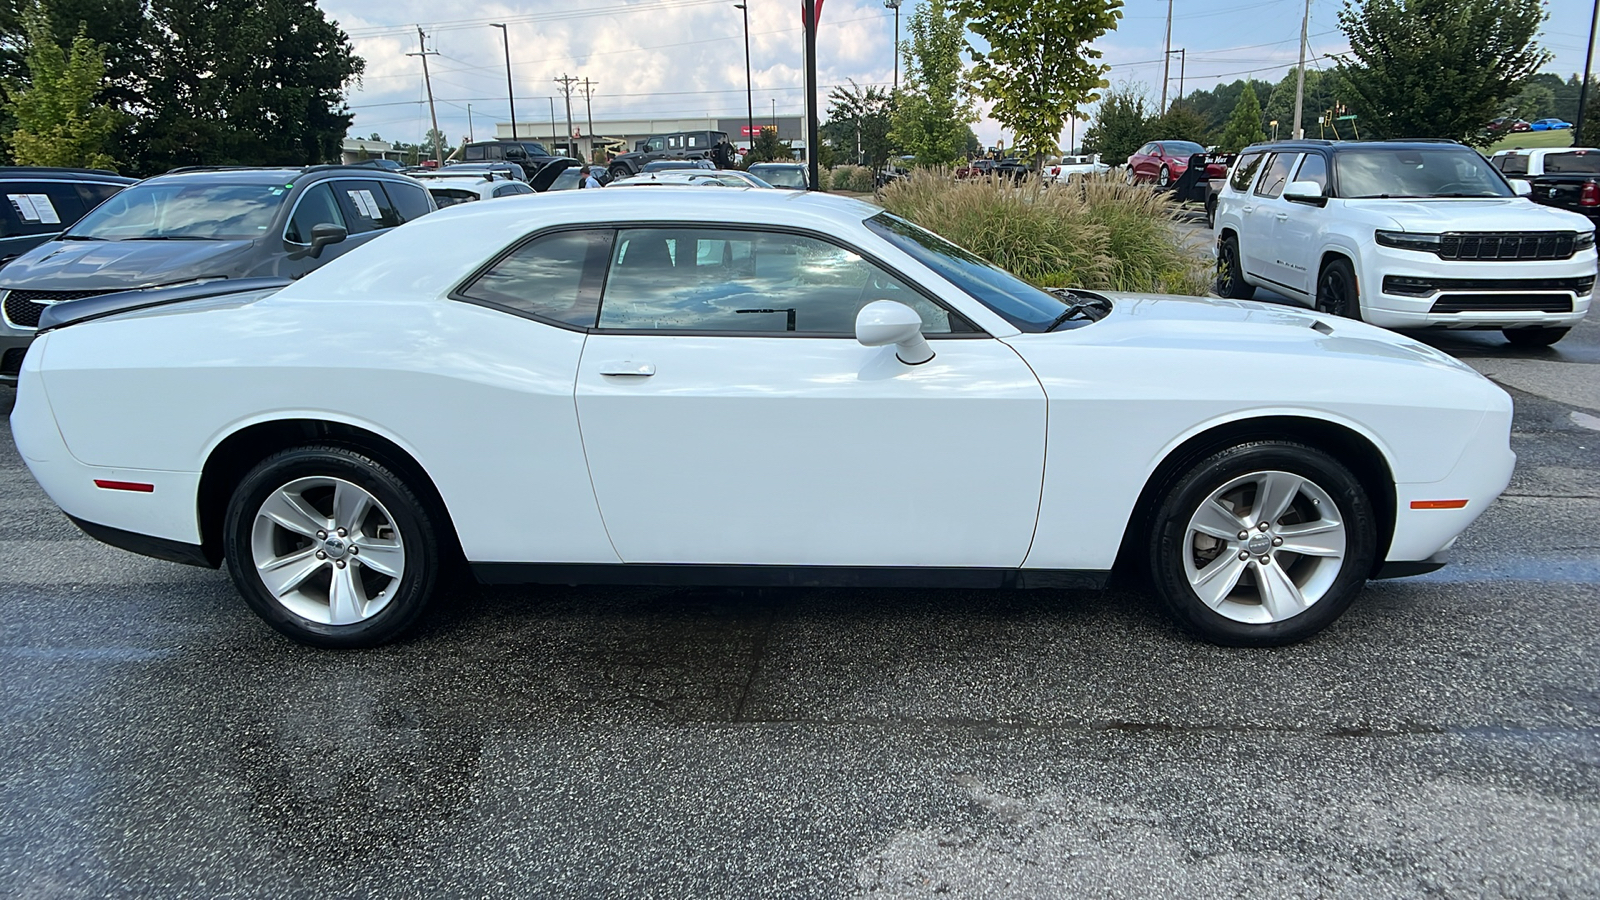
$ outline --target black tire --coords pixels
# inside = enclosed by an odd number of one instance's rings
[[[1273,646],[1298,642],[1317,634],[1342,615],[1363,587],[1374,565],[1378,530],[1373,507],[1359,481],[1339,461],[1312,447],[1287,441],[1261,441],[1234,446],[1203,459],[1178,478],[1165,493],[1152,519],[1145,557],[1153,589],[1182,627],[1206,641],[1229,646]],[[1203,602],[1191,586],[1184,564],[1186,552],[1197,552],[1185,544],[1190,520],[1213,493],[1237,478],[1259,472],[1287,472],[1311,482],[1332,500],[1345,530],[1346,552],[1326,590],[1299,614],[1277,621],[1253,624],[1225,616]],[[1288,570],[1311,558],[1289,555],[1272,559],[1289,561]],[[1244,566],[1250,572],[1260,571],[1253,561]]]
[[[1172,182],[1169,168],[1165,165],[1162,165],[1158,174],[1157,183],[1158,188],[1162,189],[1166,189],[1170,187]]]
[[[238,484],[229,501],[224,522],[223,547],[227,570],[246,603],[272,627],[299,643],[328,648],[355,648],[379,646],[398,637],[413,625],[430,600],[442,570],[437,527],[428,507],[402,479],[387,467],[356,451],[339,446],[306,446],[278,452],[254,467]],[[343,480],[363,490],[378,502],[404,551],[404,569],[392,580],[370,574],[353,552],[349,557],[352,578],[376,579],[384,585],[378,595],[390,598],[376,613],[353,624],[326,624],[296,613],[271,593],[256,566],[252,544],[258,512],[269,497],[295,481],[306,478]],[[308,586],[320,575],[304,579]]]
[[[1324,314],[1361,321],[1361,317],[1359,287],[1353,267],[1347,259],[1335,258],[1323,267],[1318,277],[1315,301],[1315,308]]]
[[[1219,240],[1217,256],[1217,269],[1215,290],[1218,295],[1225,298],[1249,300],[1254,296],[1255,287],[1245,282],[1240,257],[1237,238],[1229,233]]]
[[[1205,205],[1205,213],[1207,228],[1215,229],[1216,217],[1216,200],[1214,196],[1206,200]]]
[[[1503,335],[1512,346],[1527,348],[1536,348],[1549,347],[1564,338],[1570,331],[1570,327],[1540,327],[1508,328],[1503,329]]]
[[[1137,176],[1133,167],[1129,165],[1125,173],[1125,183],[1130,186],[1135,184],[1137,180]]]
[[[614,181],[629,177],[634,174],[626,164],[620,163],[615,163],[608,170],[611,180]]]

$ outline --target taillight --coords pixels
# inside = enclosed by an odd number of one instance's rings
[[[1600,206],[1600,183],[1593,181],[1589,181],[1584,184],[1581,190],[1579,202],[1581,206],[1591,207],[1596,206]]]

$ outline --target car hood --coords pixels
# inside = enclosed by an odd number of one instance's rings
[[[1575,214],[1538,205],[1521,197],[1513,198],[1411,200],[1346,200],[1351,207],[1389,218],[1402,230],[1421,233],[1436,233],[1444,231],[1527,231],[1568,229],[1587,230],[1587,221]]]
[[[128,240],[124,241],[51,241],[32,250],[0,269],[0,289],[55,290],[120,290],[183,282],[197,278],[238,275],[238,262],[255,244],[251,241]]]
[[[1138,295],[1104,292],[1115,303],[1112,312],[1100,322],[1049,334],[1025,334],[1008,340],[1033,362],[1027,346],[1068,345],[1142,348],[1160,353],[1193,353],[1198,358],[1226,356],[1237,361],[1243,353],[1260,355],[1268,372],[1285,363],[1266,361],[1270,357],[1283,357],[1291,366],[1308,359],[1357,359],[1388,364],[1417,365],[1478,375],[1474,370],[1450,356],[1410,338],[1363,323],[1263,302],[1165,295]],[[1257,377],[1248,371],[1234,373],[1245,380]]]

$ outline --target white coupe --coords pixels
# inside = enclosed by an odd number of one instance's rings
[[[1509,481],[1511,399],[1477,373],[1425,345],[1352,320],[1243,301],[1042,291],[916,226],[863,203],[801,191],[602,191],[462,205],[408,224],[285,286],[211,284],[74,301],[51,309],[23,364],[12,421],[17,446],[42,487],[89,535],[142,554],[226,567],[250,607],[287,636],[327,647],[369,646],[397,637],[420,616],[453,561],[487,582],[1085,587],[1099,585],[1113,568],[1144,577],[1184,626],[1209,641],[1246,645],[1284,644],[1319,632],[1347,608],[1368,578],[1428,572]]]

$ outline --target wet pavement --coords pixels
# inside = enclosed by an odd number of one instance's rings
[[[1496,378],[1516,396],[1517,473],[1507,495],[1460,541],[1456,564],[1426,577],[1373,584],[1334,627],[1311,643],[1275,650],[1230,650],[1196,643],[1176,632],[1144,597],[1122,593],[820,590],[471,589],[448,596],[414,639],[379,650],[338,654],[290,645],[248,613],[222,574],[148,560],[90,542],[48,504],[0,433],[0,897],[889,897],[1416,896],[1574,897],[1600,896],[1600,324],[1587,323],[1552,351],[1512,351],[1493,333],[1430,339]]]

